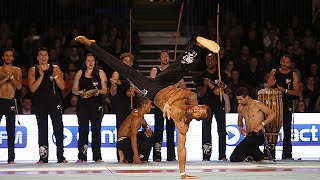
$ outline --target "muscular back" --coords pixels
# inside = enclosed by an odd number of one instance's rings
[[[255,127],[261,123],[264,119],[264,113],[259,109],[257,107],[261,102],[254,100],[251,104],[243,105],[239,104],[239,108],[238,109],[240,114],[244,117],[246,125],[246,131],[248,132],[253,131]]]
[[[118,132],[118,137],[128,137],[130,138],[132,134],[132,132],[137,132],[140,127],[141,127],[142,123],[143,117],[139,116],[137,112],[137,110],[133,110],[127,117],[121,125]]]

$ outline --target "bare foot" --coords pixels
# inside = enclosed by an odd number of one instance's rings
[[[17,164],[13,161],[9,161],[8,164]]]
[[[103,160],[99,159],[94,162],[105,162]]]
[[[80,159],[79,159],[75,162],[77,163],[81,163],[86,162],[84,161]]]
[[[181,175],[181,179],[198,179],[200,178],[196,176],[192,176],[185,174],[183,175]]]
[[[220,49],[219,45],[215,42],[211,40],[204,38],[200,36],[199,35],[196,39],[197,45],[203,48],[205,48],[215,53],[218,53]]]
[[[84,36],[77,36],[75,39],[77,42],[85,45],[91,45],[89,44],[96,42],[94,40],[90,40],[88,39]]]

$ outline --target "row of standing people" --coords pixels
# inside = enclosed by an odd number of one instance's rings
[[[62,73],[58,66],[48,64],[47,49],[39,49],[37,58],[39,62],[38,65],[30,69],[28,78],[30,83],[30,88],[38,97],[35,102],[36,106],[42,107],[41,111],[36,114],[39,131],[40,162],[47,162],[48,154],[48,141],[46,137],[48,126],[46,119],[48,113],[53,120],[54,134],[57,139],[57,152],[58,162],[67,162],[63,156],[63,143],[61,134],[63,126],[62,122],[61,107],[58,92],[63,89],[63,84]],[[200,81],[198,81],[198,92],[201,98],[201,102],[209,105],[213,111],[217,120],[219,140],[219,160],[226,160],[225,151],[226,142],[225,139],[226,132],[225,127],[225,113],[223,105],[224,101],[220,101],[218,96],[214,95],[213,91],[208,90],[210,83],[216,81],[218,77],[216,66],[216,60],[213,54],[209,54],[206,59],[207,67],[206,71],[201,76]],[[95,58],[89,54],[86,58],[85,65],[83,70],[78,71],[73,88],[73,92],[78,95],[87,94],[82,89],[87,89],[98,90],[90,97],[99,99],[97,96],[108,93],[106,88],[107,78],[103,71],[97,69]],[[80,100],[79,105],[81,108],[93,107],[93,113],[83,113],[80,108],[77,112],[79,120],[79,129],[80,133],[79,146],[79,161],[86,161],[85,153],[87,148],[88,140],[87,134],[89,126],[89,119],[91,119],[92,127],[92,132],[100,132],[101,124],[101,120],[103,115],[100,100],[96,101],[92,100],[90,104],[85,104],[90,101]],[[203,121],[203,160],[210,160],[211,152],[211,121]],[[16,88],[19,89],[19,83],[15,84],[15,80],[17,82],[21,81],[21,72],[18,67],[7,71],[4,64],[3,68],[8,76],[4,78],[6,86],[0,86],[3,88],[9,86],[14,89],[8,91],[14,94]],[[158,134],[154,144],[154,160],[157,161],[161,160],[161,153],[161,149],[163,126],[163,120],[155,122],[162,122],[162,124],[156,125],[155,129]],[[167,121],[168,146],[169,146],[167,160],[175,160],[173,134],[175,128],[170,128],[170,121]],[[123,113],[124,111],[117,113],[117,129],[119,129],[121,123],[130,112],[131,108],[123,108],[123,106],[118,108],[120,110],[129,109],[128,113]],[[94,161],[101,161],[100,142],[93,142]],[[160,54],[161,64],[159,70],[160,71],[166,68],[166,61],[169,62],[168,58],[169,56],[168,52],[164,51]],[[8,66],[13,62],[13,51],[8,50],[4,52],[3,59]],[[116,81],[111,80],[111,95],[128,95],[128,92],[118,92],[113,88],[117,88]],[[132,65],[132,56],[128,54],[120,58],[129,65]],[[294,88],[287,83],[288,89],[278,88],[286,93]],[[8,163],[13,162],[12,158],[14,153],[9,151]],[[43,98],[48,92],[50,96],[49,101],[44,102]],[[11,95],[1,95],[2,99],[12,99]],[[129,96],[133,96],[133,89],[128,88],[123,89],[130,89]],[[206,102],[207,99],[215,99],[214,103]],[[157,74],[153,68],[150,76]],[[94,102],[96,106],[89,106]],[[285,137],[288,137],[287,133],[285,129]],[[92,136],[99,137],[99,133]],[[294,76],[292,78],[293,82],[295,82]],[[281,68],[288,68],[288,65]],[[286,158],[291,156],[289,155],[283,157]],[[9,144],[9,149],[13,146]]]

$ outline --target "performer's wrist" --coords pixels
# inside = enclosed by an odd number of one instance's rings
[[[265,126],[265,124],[262,120],[261,124],[264,126]]]
[[[184,172],[179,174],[181,175],[179,176],[183,176],[187,174]]]

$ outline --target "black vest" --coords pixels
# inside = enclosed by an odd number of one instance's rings
[[[277,85],[283,87],[284,89],[293,90],[293,71],[288,72],[290,73],[284,74],[282,73],[277,69],[274,76],[276,80],[275,88],[276,86]],[[293,100],[294,96],[287,93],[283,93],[283,101],[291,101]]]
[[[98,77],[93,77],[89,78],[85,77],[85,71],[82,71],[82,74],[79,80],[79,89],[82,90],[86,90],[86,91],[94,89],[101,89],[101,80],[99,74]],[[89,98],[83,99],[84,98],[79,98],[78,101],[80,103],[93,103],[93,102],[97,103],[102,104],[102,95],[97,95],[99,96],[93,96]]]

